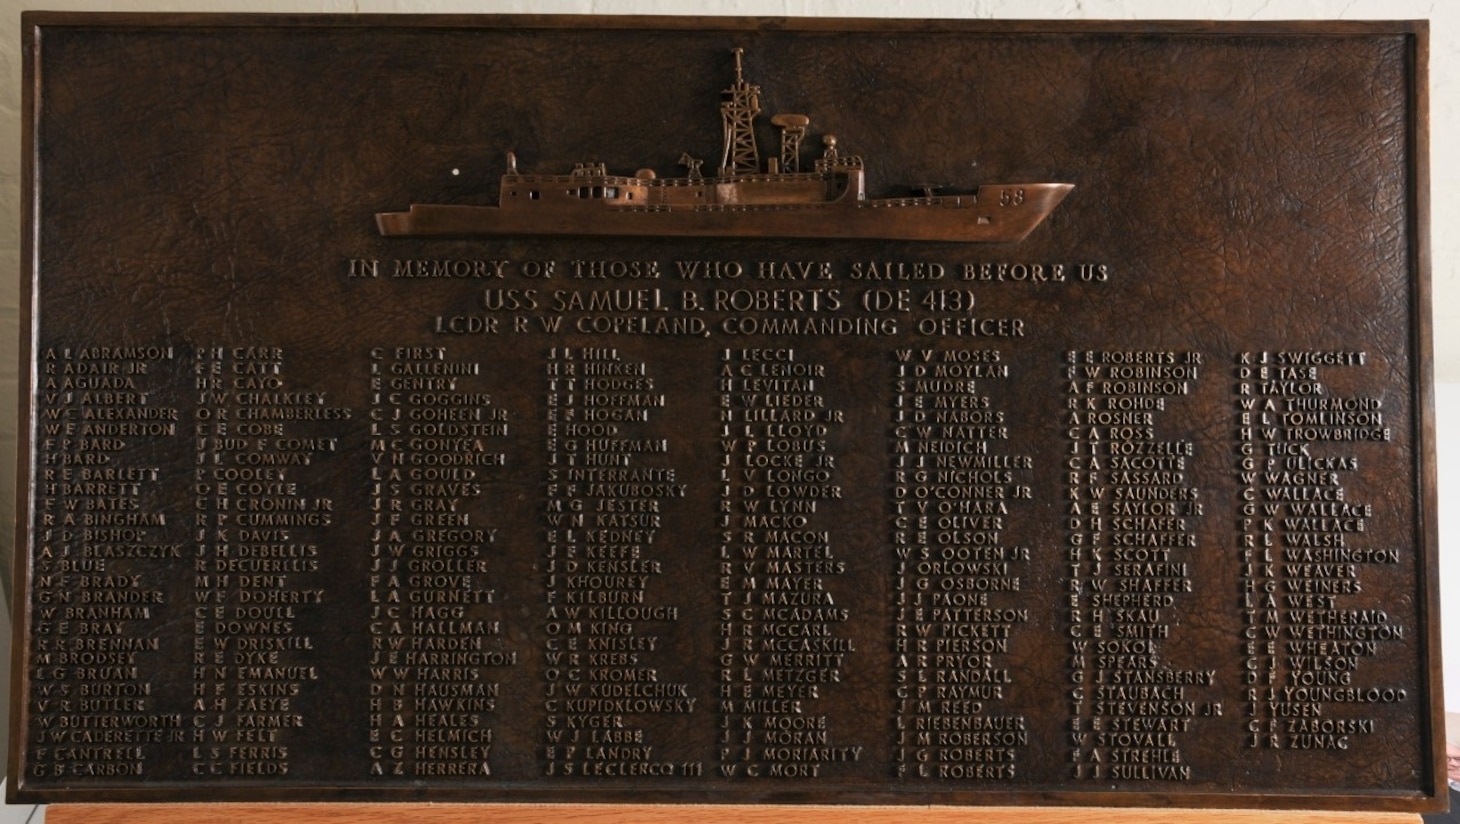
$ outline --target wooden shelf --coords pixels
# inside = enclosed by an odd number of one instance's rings
[[[634,824],[708,824],[728,821],[740,824],[827,824],[852,820],[857,824],[1059,824],[1341,824],[1421,824],[1419,814],[1362,812],[1081,808],[859,807],[799,806],[504,804],[60,804],[47,807],[47,824],[279,824],[284,821],[317,824],[595,824],[630,821]]]

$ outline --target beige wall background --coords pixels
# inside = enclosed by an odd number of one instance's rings
[[[1460,92],[1460,2],[1409,0],[729,0],[722,2],[687,0],[234,0],[179,2],[172,0],[0,0],[0,571],[7,605],[10,594],[9,559],[13,551],[14,465],[17,432],[20,251],[22,61],[20,19],[21,10],[366,13],[515,13],[942,18],[1291,20],[1310,19],[1427,19],[1431,20],[1430,104],[1432,236],[1435,366],[1439,400],[1441,500],[1460,498],[1444,492],[1460,481],[1460,456],[1449,446],[1460,419],[1460,230]],[[1448,707],[1460,707],[1460,645],[1446,657],[1452,662]],[[1460,593],[1460,569],[1447,560],[1442,563],[1442,582],[1448,592]],[[1441,506],[1442,547],[1454,521],[1460,518],[1460,505]],[[7,660],[8,625],[0,611],[0,661]],[[1460,643],[1460,610],[1451,610],[1457,623],[1444,636]],[[7,703],[8,679],[0,678],[0,707]],[[0,738],[6,717],[0,712]],[[1446,518],[1446,508],[1458,514]]]

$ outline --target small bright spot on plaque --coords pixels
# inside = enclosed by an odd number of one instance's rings
[[[450,173],[454,176],[459,176],[460,172],[459,168],[453,168]]]

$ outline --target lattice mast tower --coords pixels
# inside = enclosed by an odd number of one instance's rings
[[[760,172],[760,162],[754,131],[754,119],[760,112],[760,86],[745,82],[743,75],[742,60],[743,49],[735,47],[735,83],[722,92],[721,110],[724,135],[724,151],[720,173],[722,177],[731,177],[741,174],[755,174]]]

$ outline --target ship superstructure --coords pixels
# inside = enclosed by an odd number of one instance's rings
[[[701,160],[682,153],[683,177],[660,177],[650,168],[630,174],[611,174],[603,162],[579,162],[565,175],[522,174],[512,153],[500,182],[498,205],[415,204],[408,211],[376,214],[379,231],[388,236],[503,234],[575,234],[653,236],[717,236],[892,239],[985,242],[1021,240],[1050,213],[1074,186],[1067,183],[986,184],[973,193],[869,199],[866,195],[864,163],[859,156],[841,154],[835,135],[822,136],[823,151],[810,172],[801,172],[801,148],[810,120],[803,114],[775,114],[770,120],[781,135],[777,154],[762,163],[754,125],[760,109],[760,86],[745,79],[740,48],[734,50],[734,81],[722,93],[720,108],[723,136],[722,159],[714,177],[704,177]]]

